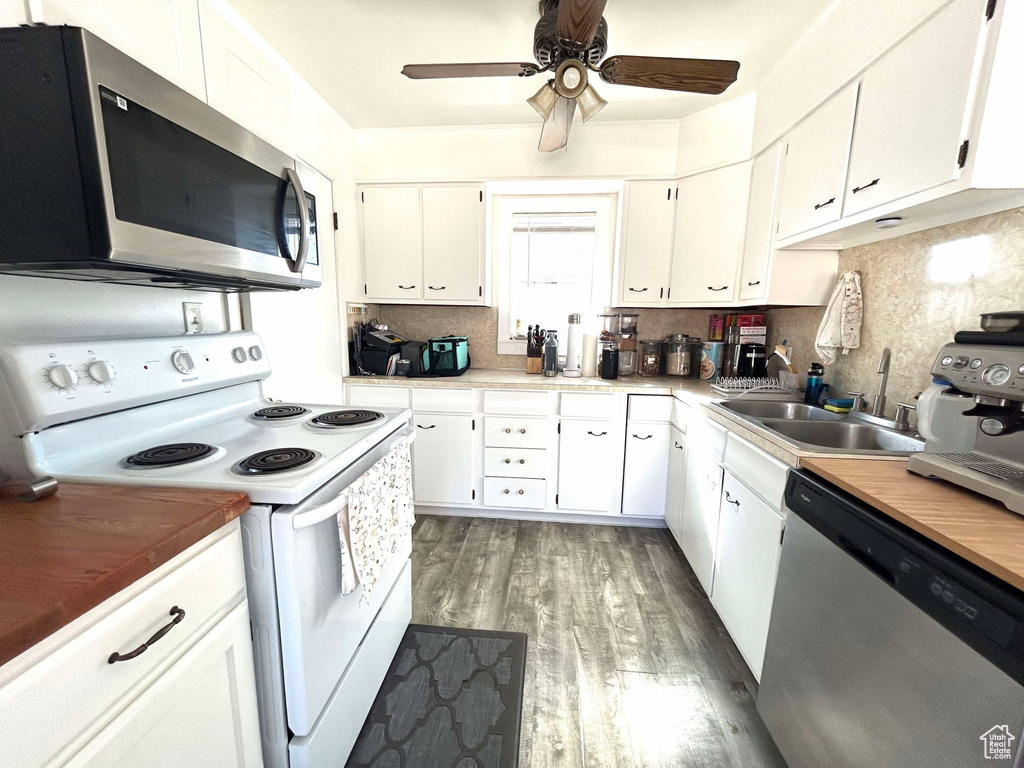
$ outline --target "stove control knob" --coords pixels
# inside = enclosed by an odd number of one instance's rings
[[[101,384],[107,384],[113,381],[115,374],[113,367],[109,362],[103,361],[95,361],[88,365],[87,372],[90,378],[95,382]]]
[[[263,355],[261,348],[257,345],[253,345],[248,349],[249,358],[254,361],[258,361],[262,359]]]
[[[243,347],[239,346],[234,348],[231,353],[233,360],[237,363],[242,363],[246,361],[246,352]]]
[[[980,424],[980,428],[983,433],[989,436],[998,436],[1007,431],[1007,425],[1001,419],[989,417],[981,420]]]
[[[47,379],[52,386],[59,390],[73,390],[78,383],[78,376],[71,366],[63,364],[57,364],[47,370]]]
[[[188,374],[194,371],[194,362],[192,356],[185,350],[176,350],[172,356],[172,363],[176,369],[182,373]]]
[[[1006,383],[1010,377],[1010,370],[1007,365],[999,363],[988,367],[984,372],[982,377],[984,382],[990,386],[1000,386]]]

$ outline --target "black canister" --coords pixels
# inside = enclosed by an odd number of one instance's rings
[[[602,342],[601,347],[599,373],[602,379],[612,380],[618,378],[619,358],[619,351],[617,342]]]

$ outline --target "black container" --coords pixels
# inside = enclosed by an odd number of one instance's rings
[[[602,379],[613,380],[618,378],[619,358],[619,350],[616,343],[612,342],[603,344],[599,360],[599,374]]]

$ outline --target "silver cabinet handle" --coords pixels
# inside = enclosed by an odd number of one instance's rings
[[[597,433],[588,430],[587,434],[593,436],[597,437],[601,437],[607,435],[607,431],[603,431],[599,433]]]
[[[520,428],[519,430],[520,434],[524,434],[526,433],[526,429],[524,428]]]
[[[509,464],[511,463],[511,459],[509,458],[504,459],[504,461],[505,464]]]
[[[520,458],[519,463],[520,465],[524,465],[525,463],[525,459]]]
[[[728,491],[725,491],[725,497],[727,502],[736,506],[738,510],[740,505],[740,501],[732,499]]]
[[[300,232],[298,253],[289,261],[291,271],[301,273],[307,260],[310,231],[310,217],[304,191],[297,173],[293,168],[285,168],[285,173],[287,180],[294,188],[297,198],[301,228]],[[282,233],[284,228],[284,214],[282,209]]]
[[[510,434],[512,430],[510,429],[512,428],[507,428],[504,430],[506,434]]]
[[[642,437],[634,433],[633,432],[632,437],[633,437],[640,440],[645,440],[650,439],[654,436],[653,435],[649,435]]]
[[[507,488],[503,490],[503,492],[506,496],[507,495],[510,493],[510,490]]]

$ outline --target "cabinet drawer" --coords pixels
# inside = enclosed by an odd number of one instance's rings
[[[16,765],[44,765],[68,744],[106,722],[147,687],[175,659],[184,654],[223,614],[246,599],[239,525],[235,521],[231,533],[195,555],[138,594],[117,607],[55,649],[0,688],[0,705],[4,726],[0,730],[0,755],[17,756]],[[136,658],[111,664],[108,659],[114,651],[124,654],[137,648],[173,619],[169,611],[175,605],[185,611],[183,620]],[[105,603],[92,610],[104,612]]]
[[[366,407],[388,407],[409,408],[409,388],[386,385],[349,385],[348,392],[348,405]]]
[[[689,415],[692,409],[677,398],[673,397],[670,423],[684,434],[686,434]]]
[[[561,393],[559,414],[564,417],[595,419],[612,419],[616,417],[618,400],[615,394],[595,393]]]
[[[473,390],[467,389],[444,389],[412,388],[411,393],[412,411],[417,412],[423,411],[434,412],[473,413]]]
[[[517,448],[546,448],[548,423],[546,419],[516,417],[486,416],[485,421],[485,446],[490,447]]]
[[[485,475],[493,477],[546,478],[547,473],[546,464],[546,450],[538,449],[493,448],[485,448]]]
[[[521,479],[496,477],[485,477],[484,482],[484,505],[491,506],[541,509],[545,508],[546,481],[539,479]]]
[[[504,391],[491,390],[483,392],[483,408],[485,414],[514,414],[543,416],[548,414],[549,392],[530,392],[510,390]]]
[[[727,436],[724,462],[728,471],[756,493],[775,510],[782,510],[783,498],[789,467],[782,462],[745,440],[730,432]]]
[[[630,421],[645,421],[668,422],[672,415],[674,397],[670,395],[629,395],[629,413],[628,417]]]
[[[688,442],[691,447],[705,452],[714,461],[720,463],[724,460],[728,430],[702,415],[698,409],[691,409],[687,425]]]

